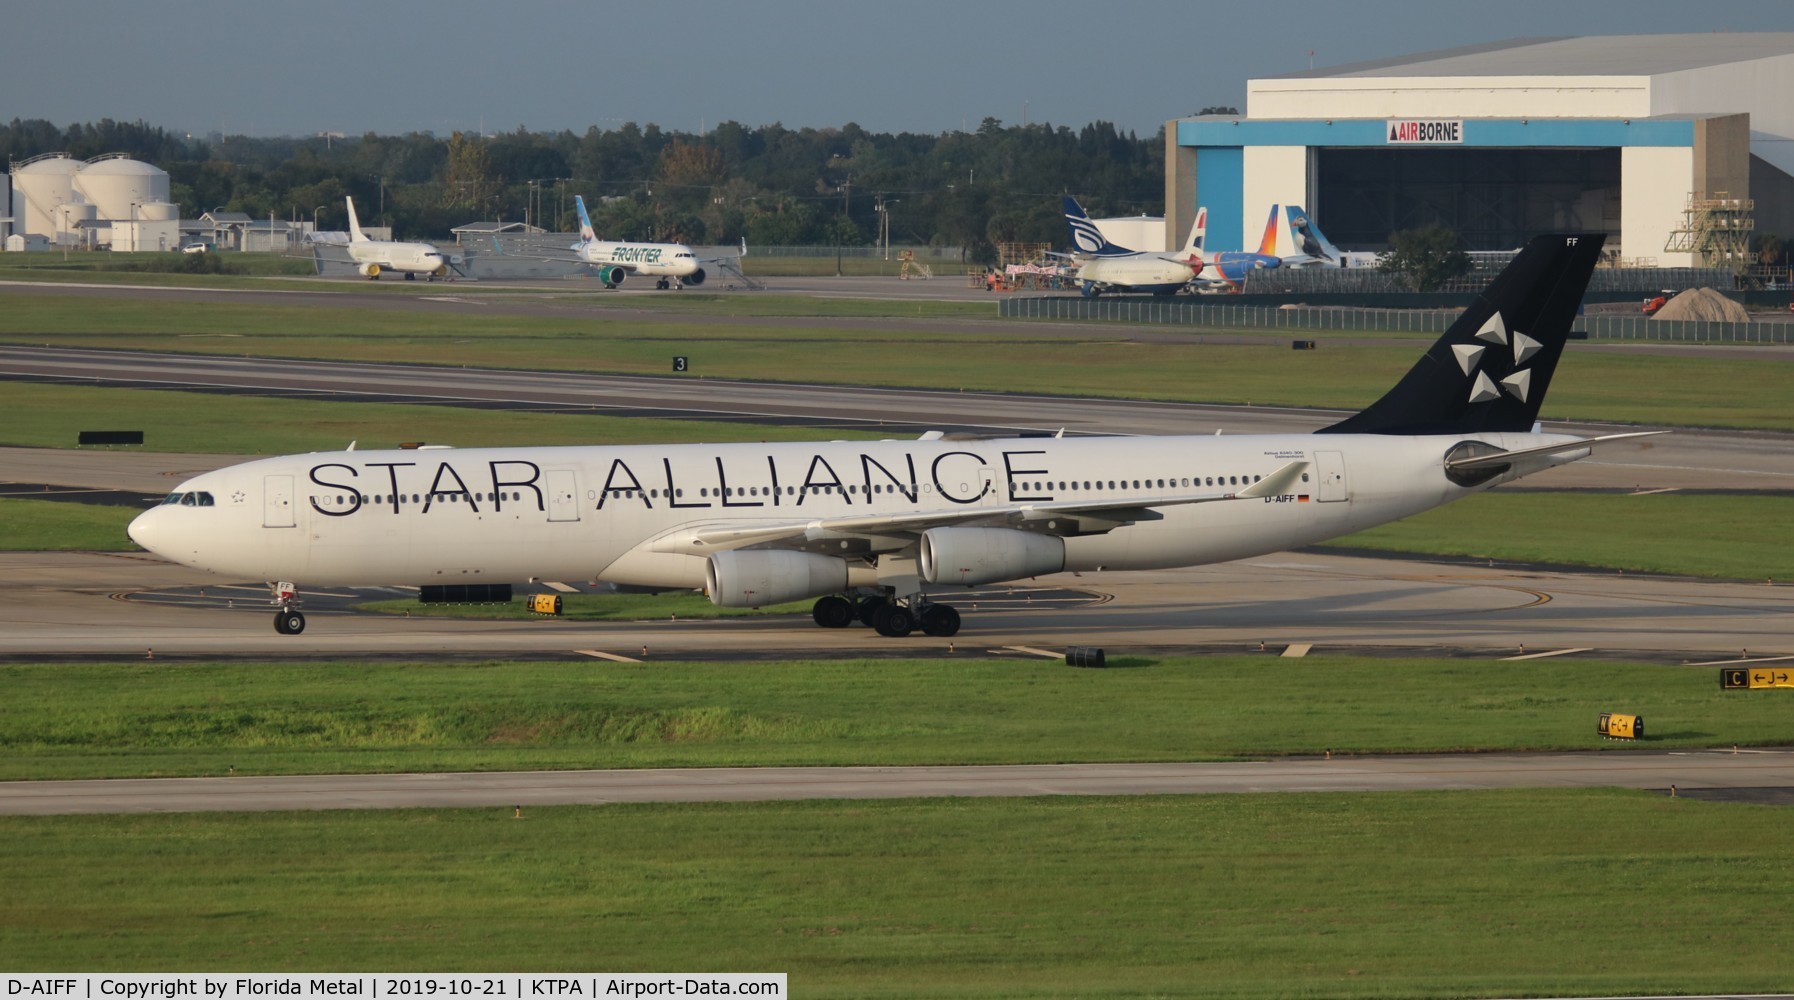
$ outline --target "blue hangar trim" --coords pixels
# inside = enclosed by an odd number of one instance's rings
[[[1615,119],[1465,119],[1462,147],[1690,147],[1694,146],[1695,119]],[[1387,119],[1182,121],[1177,126],[1178,145],[1201,148],[1260,146],[1371,147],[1387,146]],[[1415,145],[1411,148],[1437,148],[1441,146]]]

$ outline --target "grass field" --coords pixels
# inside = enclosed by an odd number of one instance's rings
[[[7,967],[37,970],[748,970],[788,972],[793,997],[1433,997],[1777,991],[1789,984],[1784,952],[1746,929],[1778,927],[1794,890],[1794,828],[1784,810],[1617,791],[1507,791],[1384,794],[890,801],[532,808],[520,822],[507,810],[0,818],[0,867],[9,873],[0,944]]]
[[[1330,347],[1316,352],[1290,352],[1287,340],[1268,336],[1262,344],[1149,343],[1127,339],[1125,329],[1083,340],[1028,340],[1029,324],[1002,324],[992,333],[931,331],[928,318],[983,307],[978,304],[858,302],[836,307],[860,315],[906,316],[914,308],[918,327],[887,348],[870,348],[866,329],[700,322],[699,317],[782,315],[783,304],[745,296],[654,297],[650,309],[691,313],[694,321],[642,323],[630,308],[608,315],[565,318],[278,306],[255,303],[164,303],[149,311],[137,303],[10,293],[0,316],[0,340],[16,343],[355,360],[664,374],[672,355],[689,356],[694,374],[711,377],[1285,405],[1359,409],[1382,394],[1414,363],[1420,345]],[[1794,361],[1662,356],[1573,348],[1555,378],[1543,415],[1549,419],[1598,419],[1654,425],[1794,429],[1794,414],[1785,403]]]
[[[1608,494],[1497,490],[1326,543],[1338,547],[1623,569],[1628,571],[1753,580],[1794,581],[1794,496],[1781,492],[1750,495]]]
[[[1716,669],[1587,661],[1390,660],[1333,656],[1288,660],[1263,655],[1128,660],[1107,671],[1078,670],[1050,661],[991,660],[945,654],[943,642],[932,658],[912,660],[710,663],[183,663],[167,662],[0,664],[0,779],[241,774],[387,772],[609,767],[1023,763],[1218,759],[1322,752],[1609,748],[1594,732],[1600,711],[1632,711],[1649,719],[1651,748],[1794,743],[1786,692],[1721,692]]]
[[[129,507],[7,498],[0,498],[0,551],[124,551],[137,549],[124,532],[128,523],[140,511]]]
[[[75,446],[78,430],[90,428],[99,413],[107,426],[144,430],[146,450],[211,454],[279,454],[341,449],[356,440],[360,449],[384,448],[415,441],[464,447],[770,441],[874,438],[884,436],[872,431],[635,417],[559,412],[499,411],[419,404],[338,403],[315,400],[40,384],[0,381],[0,409],[9,415],[0,425],[0,445],[67,448]]]

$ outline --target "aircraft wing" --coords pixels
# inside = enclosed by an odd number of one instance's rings
[[[704,555],[711,552],[751,547],[800,547],[857,538],[880,548],[898,548],[930,528],[953,526],[1025,527],[1041,522],[1067,519],[1096,521],[1092,531],[1073,530],[1067,533],[1098,533],[1136,521],[1161,519],[1157,507],[1261,498],[1289,493],[1310,463],[1296,460],[1238,492],[1174,495],[1120,499],[1029,502],[876,515],[853,515],[799,520],[720,523],[686,529],[653,542],[655,551]]]

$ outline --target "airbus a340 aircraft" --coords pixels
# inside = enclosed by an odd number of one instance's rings
[[[581,229],[581,242],[571,248],[585,261],[598,267],[598,276],[608,287],[615,288],[631,274],[640,274],[657,278],[657,288],[662,289],[701,285],[707,275],[692,248],[684,244],[619,242],[598,240],[581,196],[575,195],[575,201]]]
[[[360,273],[374,281],[385,271],[404,274],[406,280],[414,280],[419,273],[432,279],[448,274],[450,259],[434,245],[422,242],[376,241],[368,238],[360,228],[352,197],[346,197],[351,239],[348,249]]]
[[[1105,292],[1148,292],[1158,295],[1171,295],[1186,287],[1204,266],[1196,240],[1197,232],[1194,228],[1184,250],[1176,254],[1135,251],[1110,243],[1074,198],[1063,197],[1063,210],[1070,230],[1072,247],[1082,256],[1077,278],[1082,295],[1093,298]]]
[[[1541,432],[1534,423],[1603,241],[1599,234],[1536,237],[1390,392],[1362,412],[1313,434],[859,442],[354,451],[270,458],[196,476],[132,522],[129,533],[138,544],[173,561],[232,577],[275,580],[276,629],[290,635],[304,628],[293,585],[450,584],[589,579],[660,589],[702,588],[717,605],[749,607],[813,598],[816,623],[837,628],[859,619],[886,635],[954,635],[961,616],[941,598],[974,587],[1062,572],[1161,568],[1223,562],[1309,544],[1423,511],[1525,475],[1586,457],[1593,446],[1642,434],[1585,438]]]

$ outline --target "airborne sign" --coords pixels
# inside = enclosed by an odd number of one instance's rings
[[[1461,120],[1387,120],[1386,144],[1463,144],[1463,124]]]

